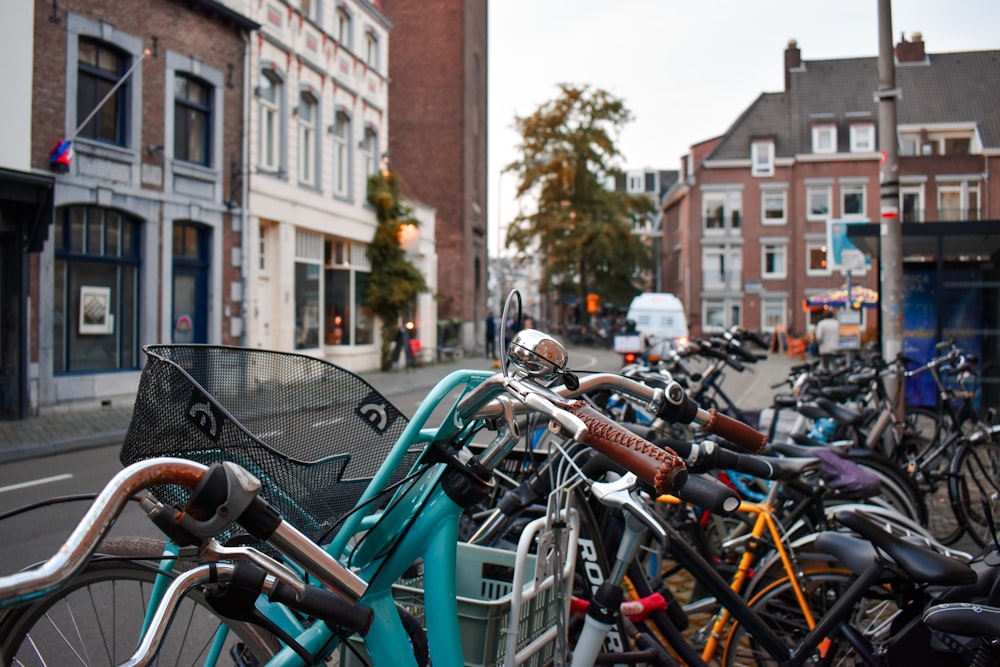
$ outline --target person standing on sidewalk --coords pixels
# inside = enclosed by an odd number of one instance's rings
[[[496,318],[491,311],[487,316],[485,322],[485,357],[489,359],[497,359],[496,346]]]
[[[818,347],[818,351],[824,368],[828,369],[832,366],[833,360],[840,348],[840,327],[839,322],[832,311],[826,311],[822,320],[816,325],[815,332],[815,339]]]

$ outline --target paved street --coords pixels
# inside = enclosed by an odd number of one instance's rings
[[[0,422],[0,462],[112,444],[121,440],[131,419],[131,405],[52,413],[19,421]],[[775,391],[770,387],[787,376],[788,368],[797,361],[782,353],[768,354],[768,359],[751,366],[744,373],[729,372],[724,385],[731,398],[745,410],[758,410],[768,406]],[[494,362],[483,358],[466,357],[459,360],[423,366],[409,371],[375,372],[363,375],[373,386],[389,398],[428,391],[440,379],[458,368],[491,369]],[[571,369],[583,372],[604,371],[615,372],[620,369],[620,357],[610,350],[586,347],[569,347]],[[399,408],[407,412],[403,404]]]

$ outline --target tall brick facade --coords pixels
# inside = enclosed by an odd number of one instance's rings
[[[404,181],[405,192],[411,197],[434,207],[437,212],[436,234],[438,258],[438,313],[440,318],[457,318],[463,322],[463,344],[467,349],[479,344],[485,314],[487,254],[486,171],[487,33],[486,4],[485,0],[442,0],[429,3],[416,0],[384,0],[383,7],[394,23],[390,50],[390,109],[392,130],[389,147],[393,165]]]

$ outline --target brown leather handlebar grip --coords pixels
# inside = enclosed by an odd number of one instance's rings
[[[657,494],[674,493],[683,487],[688,475],[684,462],[671,450],[660,447],[638,436],[616,423],[582,401],[576,401],[566,410],[583,421],[589,430],[583,442],[635,474],[646,483],[652,486]]]
[[[711,416],[703,425],[704,429],[727,440],[732,443],[754,454],[762,453],[767,443],[767,437],[745,423],[718,412],[714,407],[706,411]]]

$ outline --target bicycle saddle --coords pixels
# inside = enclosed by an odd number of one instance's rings
[[[1000,608],[971,603],[949,603],[930,607],[923,613],[923,622],[934,629],[947,633],[965,636],[982,636],[990,638],[1000,638]]]
[[[944,584],[951,585],[975,583],[977,576],[975,571],[965,563],[912,543],[885,531],[860,512],[839,512],[835,515],[838,522],[870,541],[874,546],[881,550],[910,577],[917,581],[933,584]]]

